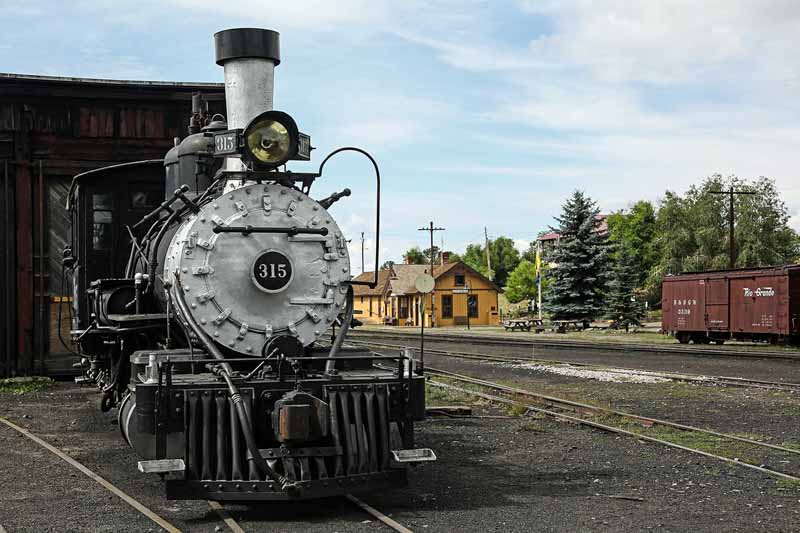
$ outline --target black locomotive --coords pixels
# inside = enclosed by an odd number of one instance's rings
[[[290,160],[310,160],[310,137],[300,132],[290,115],[272,109],[274,67],[280,62],[277,32],[259,29],[230,29],[215,34],[216,59],[225,72],[227,118],[205,114],[197,97],[188,136],[167,153],[163,160],[133,162],[76,175],[69,198],[74,238],[63,259],[74,280],[72,340],[79,350],[84,382],[95,382],[102,390],[101,409],[118,408],[121,434],[140,456],[139,470],[164,475],[168,499],[265,500],[320,497],[405,483],[407,464],[436,458],[430,450],[414,450],[413,423],[424,416],[424,377],[408,355],[379,355],[342,346],[353,319],[353,285],[346,239],[328,210],[333,203],[351,193],[348,189],[320,200],[310,198],[310,190],[329,158],[342,151],[358,151],[373,162],[380,196],[380,175],[374,160],[360,148],[341,148],[324,159],[317,173],[295,173],[285,167]]]

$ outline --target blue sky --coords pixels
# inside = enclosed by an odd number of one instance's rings
[[[317,163],[334,147],[355,144],[375,154],[384,175],[381,258],[398,260],[405,248],[425,244],[425,234],[416,230],[432,219],[448,230],[438,234],[446,248],[461,252],[468,243],[481,241],[485,225],[491,236],[508,235],[522,247],[551,222],[565,197],[577,188],[587,191],[606,213],[643,198],[657,201],[666,188],[679,191],[715,172],[748,178],[774,176],[793,216],[791,224],[800,229],[800,182],[796,175],[800,158],[800,63],[796,60],[800,36],[800,4],[793,1],[676,1],[642,2],[596,0],[383,2],[358,0],[281,2],[197,0],[44,2],[5,0],[0,15],[0,72],[110,78],[221,82],[223,70],[214,63],[212,33],[220,29],[241,26],[266,27],[280,31],[283,61],[276,71],[276,107],[293,114],[302,130],[312,135]],[[318,198],[348,185],[355,193],[332,210],[353,241],[354,263],[360,263],[356,243],[361,230],[367,233],[368,256],[372,255],[373,182],[369,165],[352,154],[330,163],[328,175],[315,186]]]

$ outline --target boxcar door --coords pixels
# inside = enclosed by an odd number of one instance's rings
[[[738,332],[762,334],[777,334],[785,332],[779,326],[778,320],[780,307],[779,300],[787,301],[787,290],[781,277],[768,275],[759,275],[750,277],[735,279],[731,285],[735,314],[732,318],[732,330]],[[784,314],[783,322],[787,322]]]
[[[707,279],[705,285],[705,313],[706,327],[710,330],[728,330],[729,326],[729,281],[726,277],[721,279]]]

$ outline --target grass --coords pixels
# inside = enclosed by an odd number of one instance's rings
[[[785,479],[780,479],[776,481],[776,485],[775,490],[784,493],[782,494],[778,494],[774,491],[770,491],[770,495],[785,495],[786,492],[791,492],[800,493],[800,481],[797,481]]]
[[[426,403],[430,406],[440,405],[465,404],[471,405],[479,403],[474,396],[448,389],[432,386],[430,384],[426,384]]]
[[[454,403],[468,405],[487,405],[491,403],[487,400],[458,391],[434,386],[426,383],[426,403],[433,408],[437,404],[446,405]],[[523,404],[503,404],[497,406],[508,415],[515,417],[521,417],[525,415],[527,411],[527,407]],[[436,380],[442,383],[455,386],[467,390],[478,392],[485,392],[485,389],[478,385],[467,383],[456,382],[445,377],[435,376]]]
[[[35,377],[18,377],[14,378],[0,379],[0,393],[9,393],[19,395],[43,390],[53,385],[54,381],[50,378],[33,376]]]

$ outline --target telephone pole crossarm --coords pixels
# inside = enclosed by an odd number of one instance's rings
[[[418,228],[418,231],[424,231],[429,232],[430,238],[430,275],[434,277],[434,265],[435,261],[434,244],[434,232],[439,231],[444,231],[445,228],[433,226],[435,225],[431,220],[428,227]],[[431,291],[431,327],[435,327],[435,300],[434,291]],[[422,319],[424,322],[424,315]]]

